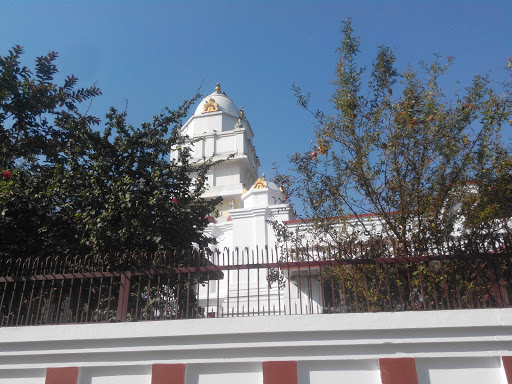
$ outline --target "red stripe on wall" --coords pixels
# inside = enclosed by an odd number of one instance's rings
[[[47,368],[45,384],[77,384],[79,369],[78,367],[65,367],[61,368]]]
[[[502,356],[503,367],[505,372],[508,384],[512,384],[512,356]]]
[[[381,358],[379,360],[380,372],[382,384],[418,384],[417,372],[414,358]]]
[[[151,384],[185,384],[185,364],[152,364],[152,379]]]
[[[267,362],[263,362],[263,384],[298,384],[297,365],[297,361],[269,361]]]

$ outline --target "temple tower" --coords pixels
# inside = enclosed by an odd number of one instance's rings
[[[258,176],[259,161],[252,140],[254,135],[243,108],[239,109],[235,104],[221,89],[218,82],[215,91],[202,100],[191,118],[186,122],[181,131],[192,141],[192,155],[191,162],[200,163],[206,160],[225,160],[212,166],[207,175],[208,188],[202,196],[207,199],[221,196],[224,200],[217,209],[218,213],[210,222],[205,231],[216,239],[216,243],[211,245],[211,249],[220,251],[214,253],[210,261],[216,265],[231,264],[247,264],[271,255],[276,262],[279,256],[275,251],[276,237],[269,219],[283,222],[291,218],[291,210],[289,205],[283,203],[283,194],[279,187],[267,180],[264,175]],[[242,271],[234,270],[226,274],[218,284],[210,285],[209,292],[201,291],[199,295],[199,305],[215,316],[232,315],[247,312],[260,312],[267,308],[279,308],[279,303],[285,300],[284,291],[280,291],[277,284],[268,287],[267,270],[252,269]],[[171,152],[171,161],[178,161],[178,152]],[[244,308],[234,307],[233,302],[244,302]],[[216,297],[213,303],[209,297]]]
[[[245,190],[249,189],[257,179],[260,162],[256,155],[255,149],[252,141],[254,135],[243,109],[239,109],[231,99],[222,91],[218,82],[215,91],[203,99],[196,109],[194,114],[185,124],[182,129],[182,134],[187,136],[194,142],[191,162],[201,162],[208,159],[217,160],[225,160],[231,155],[230,159],[211,167],[207,176],[208,189],[202,197],[207,198],[223,197],[223,202],[218,208],[220,221],[228,219],[230,209],[242,207],[243,203],[241,197]],[[177,160],[177,153],[171,153],[171,160]]]
[[[200,102],[193,115],[184,125],[181,132],[193,142],[191,162],[199,163],[209,159],[223,161],[211,167],[207,176],[207,190],[202,196],[207,199],[221,196],[224,200],[217,208],[218,213],[205,231],[217,239],[217,243],[213,248],[224,249],[270,247],[275,247],[275,236],[268,220],[272,218],[281,221],[289,220],[291,214],[289,205],[283,204],[282,192],[275,184],[266,180],[264,175],[258,178],[259,161],[252,141],[254,134],[242,108],[238,108],[233,101],[222,91],[218,82],[215,91]],[[173,152],[170,159],[178,161],[178,153]]]

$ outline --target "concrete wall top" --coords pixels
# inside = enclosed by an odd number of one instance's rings
[[[480,309],[478,310],[459,310],[346,314],[266,316],[242,318],[203,319],[95,324],[59,325],[0,328],[0,346],[9,346],[13,343],[73,341],[86,340],[90,341],[127,340],[168,337],[180,338],[190,336],[226,337],[239,335],[272,334],[288,335],[299,333],[377,331],[387,335],[391,331],[407,332],[411,331],[436,334],[451,334],[456,328],[458,336],[465,332],[470,335],[479,328],[502,328],[510,331],[510,337],[512,341],[512,309]]]
[[[290,368],[285,377],[293,384],[323,384],[331,382],[351,382],[375,384],[403,383],[436,384],[449,384],[460,382],[471,384],[489,383],[510,384],[504,376],[512,373],[512,309],[481,309],[471,310],[416,312],[281,316],[141,322],[135,323],[94,324],[0,328],[0,383],[35,384],[51,383],[65,383],[51,379],[71,378],[66,383],[77,384],[148,384],[152,382],[189,384],[244,383],[282,384],[282,364]],[[166,372],[180,368],[180,380],[161,373],[160,368]],[[410,378],[404,381],[403,369],[407,365]]]

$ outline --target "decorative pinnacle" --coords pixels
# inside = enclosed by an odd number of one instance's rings
[[[218,81],[217,84],[215,88],[216,92],[218,93],[222,92],[221,91],[220,83]]]

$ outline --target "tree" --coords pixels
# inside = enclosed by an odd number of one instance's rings
[[[175,110],[166,109],[136,129],[127,122],[127,113],[111,108],[106,115],[103,130],[95,130],[92,126],[102,124],[99,119],[81,111],[82,104],[102,94],[96,86],[76,89],[78,81],[74,76],[67,77],[61,86],[53,80],[58,72],[55,62],[58,56],[54,51],[37,59],[34,72],[19,64],[23,49],[17,45],[4,57],[0,57],[0,196],[0,258],[30,258],[93,254],[155,252],[187,249],[194,243],[203,245],[209,241],[202,231],[208,223],[206,217],[219,201],[205,201],[200,196],[204,190],[208,162],[200,166],[189,163],[190,149],[178,132],[182,120],[198,95],[186,101]],[[170,148],[177,145],[181,148],[179,165],[169,163]],[[140,268],[141,259],[123,259],[126,268]],[[110,259],[112,264],[119,263],[119,257]],[[192,171],[200,176],[195,179],[190,178]],[[188,260],[177,260],[178,265]]]
[[[403,255],[431,252],[454,252],[476,241],[482,248],[493,243],[488,241],[499,233],[509,233],[511,177],[511,155],[500,135],[502,127],[512,115],[512,82],[495,83],[490,77],[477,75],[469,86],[447,96],[441,86],[443,75],[450,69],[452,57],[445,61],[437,55],[431,64],[421,62],[418,69],[409,68],[400,73],[395,67],[395,55],[388,47],[380,46],[370,74],[357,61],[361,43],[353,31],[350,19],[343,23],[341,44],[332,99],[334,113],[311,112],[316,116],[315,142],[308,151],[290,156],[291,171],[279,173],[275,181],[284,186],[291,201],[302,203],[304,215],[311,219],[308,225],[321,233],[327,241],[337,242],[349,239],[373,239],[381,237],[399,245],[399,253]],[[299,104],[309,111],[309,96],[294,85]],[[464,244],[452,242],[454,234],[459,234]],[[370,213],[375,215],[376,220],[368,221],[363,217]]]

